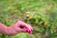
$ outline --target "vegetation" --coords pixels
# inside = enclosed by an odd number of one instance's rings
[[[11,38],[9,37],[14,38],[57,38],[57,0],[0,0],[0,22],[4,23],[5,25],[10,26],[12,24],[13,24],[18,20],[22,20],[29,24],[31,24],[33,28],[33,33],[30,37],[29,35],[25,33],[21,33],[19,36],[19,34],[15,36],[5,36],[7,35],[3,36],[5,37],[1,36],[2,37],[4,38],[4,37],[7,38]]]

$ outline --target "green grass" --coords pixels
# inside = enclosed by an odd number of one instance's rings
[[[32,25],[34,29],[33,31],[33,35],[31,37],[34,38],[47,38],[45,37],[52,38],[57,38],[56,34],[57,36],[57,29],[56,31],[57,27],[57,0],[0,0],[0,22],[4,23],[5,25],[10,26],[10,25],[15,23],[16,21],[21,19],[22,20],[23,20],[28,23]],[[27,35],[25,33],[24,36],[23,35],[23,33],[20,37],[20,35],[14,38],[24,38],[26,37],[23,37]],[[29,36],[27,37],[25,38],[30,38]],[[8,36],[7,38],[9,38]],[[12,38],[13,38],[13,37],[12,36]]]

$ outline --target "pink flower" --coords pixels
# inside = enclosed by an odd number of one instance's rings
[[[4,24],[0,23],[0,33],[10,35],[15,35],[20,32],[26,32],[30,34],[32,34],[32,30],[33,30],[31,26],[30,25],[25,23],[22,21],[18,21],[18,22],[14,24],[9,27],[5,26]]]

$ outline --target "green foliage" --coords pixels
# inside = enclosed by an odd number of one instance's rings
[[[30,38],[30,36],[29,35],[25,33],[22,33],[17,35],[13,38]]]
[[[4,23],[5,25],[9,26],[14,23],[18,20],[21,19],[25,21],[27,23],[31,24],[32,25],[34,30],[33,31],[33,36],[31,36],[32,38],[57,38],[57,0],[0,0],[0,22]],[[22,34],[12,37],[11,38],[29,38],[31,37],[29,35],[23,34]],[[9,38],[11,37],[9,36],[6,38]],[[39,35],[40,35],[40,36],[39,37]]]

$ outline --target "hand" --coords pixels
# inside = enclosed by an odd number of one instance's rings
[[[2,34],[4,34],[7,35],[5,34],[10,35],[15,35],[20,32],[26,32],[30,34],[32,34],[32,30],[33,30],[31,26],[30,25],[23,22],[23,21],[19,21],[13,25],[9,27],[8,27],[5,25],[1,23],[0,24],[0,33]]]
[[[29,24],[27,24],[22,21],[18,21],[17,23],[11,26],[11,27],[17,31],[18,32],[27,32],[31,34],[33,29],[32,28]]]

